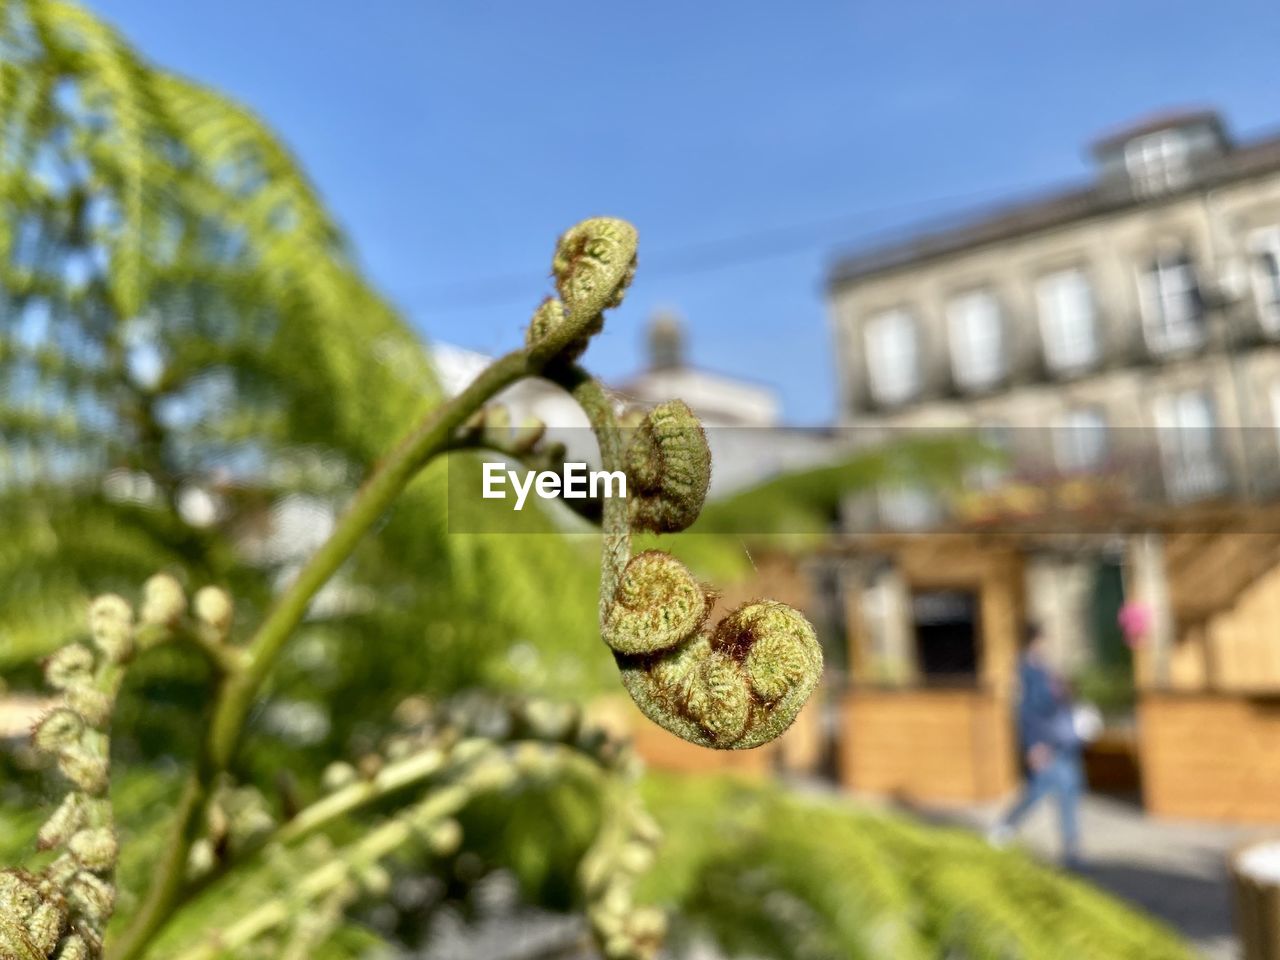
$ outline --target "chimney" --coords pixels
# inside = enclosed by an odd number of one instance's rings
[[[685,343],[684,324],[676,313],[664,310],[656,312],[651,319],[647,333],[649,356],[649,366],[651,370],[664,370],[678,368],[684,365],[684,349]]]

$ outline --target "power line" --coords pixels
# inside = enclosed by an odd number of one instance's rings
[[[964,212],[944,214],[930,220],[875,230],[849,242],[827,240],[818,234],[825,232],[853,233],[867,218],[923,207],[927,208],[1011,196],[1010,187],[1006,187],[906,202],[746,234],[742,236],[709,241],[643,256],[643,267],[646,277],[674,276],[705,272],[776,258],[802,252],[817,244],[848,247],[903,237],[906,231],[938,229],[965,216]],[[423,310],[457,310],[502,305],[536,296],[543,288],[532,282],[527,273],[509,273],[422,288],[397,297]],[[1018,191],[1030,188],[1025,185],[1013,189],[1015,201]]]

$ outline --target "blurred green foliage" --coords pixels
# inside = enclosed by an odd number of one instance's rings
[[[922,826],[898,815],[869,810],[830,795],[803,795],[723,778],[651,776],[645,791],[668,837],[644,895],[673,908],[675,942],[689,944],[708,938],[737,957],[789,957],[795,960],[858,960],[862,958],[1030,958],[1052,960],[1105,957],[1138,960],[1189,960],[1191,953],[1173,933],[1121,906],[1078,879],[1040,866],[1021,853],[995,850],[968,831]]]

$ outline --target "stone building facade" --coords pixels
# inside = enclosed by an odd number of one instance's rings
[[[996,211],[985,218],[842,259],[830,273],[830,294],[844,422],[862,425],[984,428],[1019,454],[1042,458],[1063,473],[1094,468],[1139,442],[1125,432],[1170,429],[1159,494],[1177,500],[1209,496],[1272,477],[1280,460],[1280,444],[1248,445],[1230,429],[1201,436],[1197,428],[1280,427],[1280,138],[1235,144],[1215,113],[1189,113],[1163,117],[1103,139],[1094,146],[1098,174],[1092,184]]]

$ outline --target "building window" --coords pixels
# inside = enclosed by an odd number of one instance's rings
[[[1204,342],[1203,308],[1192,261],[1187,253],[1179,250],[1159,254],[1142,273],[1140,285],[1140,294],[1144,334],[1147,345],[1153,352],[1163,353],[1196,347]]]
[[[973,590],[932,590],[913,592],[911,599],[911,610],[915,631],[917,660],[919,672],[926,683],[973,683],[978,677],[978,638],[980,634],[979,598]]]
[[[1253,284],[1261,321],[1264,328],[1273,333],[1280,332],[1280,226],[1257,231],[1251,236],[1249,245]]]
[[[1143,195],[1155,195],[1185,186],[1190,180],[1187,145],[1184,136],[1177,131],[1165,130],[1130,140],[1125,146],[1125,165],[1136,192]]]
[[[1043,276],[1036,285],[1036,296],[1046,363],[1053,372],[1066,372],[1088,368],[1098,359],[1098,348],[1094,300],[1086,274],[1081,269],[1068,269]]]
[[[952,371],[957,384],[966,389],[980,389],[994,385],[1003,377],[1005,370],[1002,320],[998,302],[993,294],[986,290],[975,290],[956,297],[948,303],[947,314]]]
[[[1166,490],[1173,500],[1195,500],[1221,493],[1225,488],[1227,477],[1218,442],[1216,416],[1213,402],[1206,390],[1190,389],[1157,398],[1154,407],[1154,417],[1162,463]]]
[[[865,326],[866,356],[870,389],[874,400],[883,404],[901,403],[914,397],[920,390],[920,363],[917,326],[914,317],[904,309],[892,309],[878,314],[868,319]]]
[[[1053,448],[1058,469],[1064,473],[1086,473],[1098,470],[1105,462],[1108,452],[1106,416],[1098,407],[1083,407],[1067,411],[1056,420],[1053,431]]]

